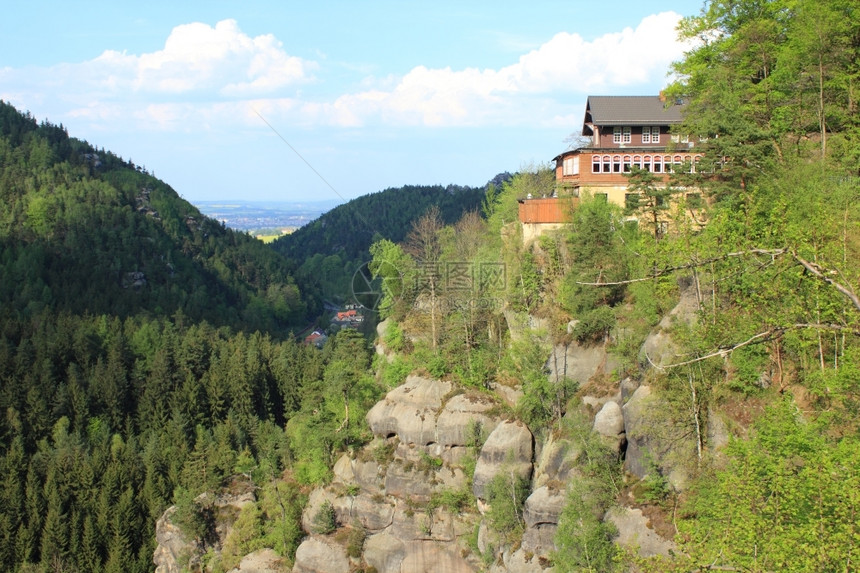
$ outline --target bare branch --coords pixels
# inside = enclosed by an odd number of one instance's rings
[[[792,251],[793,258],[812,274],[835,288],[850,300],[858,311],[860,311],[860,297],[847,287],[827,276],[835,271],[826,270],[817,264],[805,260]]]
[[[687,361],[666,365],[658,365],[654,363],[646,353],[646,357],[651,365],[660,370],[665,370],[682,366],[686,366],[716,357],[721,357],[726,358],[734,351],[751,344],[762,342],[767,342],[781,337],[785,332],[793,330],[811,329],[816,330],[825,330],[848,333],[860,336],[860,329],[834,324],[804,323],[800,323],[792,325],[775,327],[756,334],[744,341],[727,347],[722,347],[711,353]]]
[[[695,260],[687,264],[664,268],[656,271],[650,276],[614,282],[583,282],[577,281],[576,284],[586,286],[617,286],[652,280],[679,270],[684,270],[710,264],[714,262],[751,255],[765,255],[771,257],[771,263],[778,257],[789,251],[785,248],[779,249],[754,249],[724,254],[720,256],[702,260]],[[766,263],[760,263],[763,267]]]

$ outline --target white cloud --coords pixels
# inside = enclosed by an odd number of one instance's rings
[[[578,34],[560,33],[538,48],[520,57],[517,63],[496,70],[468,68],[463,70],[415,68],[400,79],[399,83],[388,91],[370,91],[342,96],[332,105],[343,112],[330,118],[347,117],[346,125],[369,123],[378,120],[393,124],[448,125],[464,126],[484,124],[488,122],[515,124],[544,121],[533,112],[544,107],[534,102],[565,92],[567,99],[582,104],[574,94],[608,93],[636,85],[660,85],[669,64],[683,54],[684,46],[677,41],[675,28],[681,16],[671,11],[646,17],[637,27],[602,36],[588,43]]]
[[[364,76],[355,91],[328,99],[307,99],[296,87],[315,81],[321,64],[289,55],[275,35],[247,36],[234,20],[224,20],[213,26],[196,22],[174,27],[161,50],[137,55],[110,50],[87,62],[34,69],[0,69],[0,78],[18,102],[46,104],[54,122],[73,117],[102,128],[114,123],[116,128],[179,131],[261,125],[254,111],[278,125],[358,127],[372,125],[413,126],[558,125],[559,117],[580,117],[584,95],[594,93],[655,93],[663,84],[669,64],[682,56],[685,47],[676,40],[675,28],[681,16],[671,11],[647,17],[636,26],[588,41],[576,33],[562,32],[500,69],[415,67],[403,76]],[[345,65],[322,59],[328,73]],[[288,96],[282,95],[286,88],[294,88]]]

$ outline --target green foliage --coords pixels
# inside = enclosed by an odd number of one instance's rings
[[[347,555],[352,558],[357,558],[361,557],[366,537],[366,532],[363,526],[359,523],[355,523],[350,527],[347,539]]]
[[[583,312],[572,332],[575,339],[580,343],[599,342],[606,338],[616,322],[615,314],[612,308],[605,306],[600,306],[591,310]]]
[[[581,283],[615,283],[628,279],[628,261],[631,253],[625,245],[631,242],[634,234],[623,225],[616,207],[604,201],[585,198],[573,215],[573,220],[568,238],[568,246],[572,260],[570,269],[563,279],[559,295],[561,305],[578,319],[583,320],[587,314],[600,307],[613,307],[622,300],[625,292],[624,286],[618,284],[602,287],[598,287]],[[590,322],[606,323],[608,316],[600,315]]]
[[[142,311],[169,316],[179,312],[193,320],[253,329],[285,329],[302,323],[309,306],[290,273],[289,262],[250,236],[229,230],[206,217],[163,182],[114,156],[68,136],[65,130],[46,123],[40,126],[7,104],[0,101],[0,149],[8,150],[0,159],[0,302],[8,312],[31,317],[43,309],[73,313],[111,314],[126,318]]]
[[[581,452],[578,458],[578,466],[581,476],[569,484],[565,505],[560,516],[558,529],[555,538],[556,552],[551,556],[557,571],[604,573],[618,570],[616,559],[617,550],[612,540],[616,533],[614,526],[602,517],[614,503],[619,490],[616,484],[620,481],[621,469],[618,456],[603,444],[598,436],[590,431],[588,420],[581,416],[570,416],[564,429],[564,435],[570,437]]]
[[[530,485],[529,480],[504,467],[487,485],[485,492],[486,499],[490,507],[485,516],[489,525],[504,539],[509,543],[516,543],[521,539],[525,526],[522,513],[523,505],[530,492]]]
[[[854,436],[836,440],[823,433],[817,425],[804,419],[789,397],[769,409],[755,424],[755,431],[749,440],[735,440],[728,447],[729,465],[701,479],[681,527],[691,540],[684,548],[692,551],[696,561],[743,568],[752,571],[828,571],[843,570],[858,558],[856,521],[851,509],[856,505],[860,482],[860,446]]]
[[[516,406],[517,415],[536,433],[540,433],[550,428],[564,416],[568,401],[573,395],[577,386],[576,382],[567,378],[555,376],[551,379],[546,362],[551,350],[542,338],[533,334],[511,343],[510,351],[506,354],[501,366],[502,373],[522,382],[523,394]]]
[[[317,511],[312,520],[314,532],[323,535],[334,532],[338,526],[336,512],[330,501],[325,500]]]
[[[447,488],[440,491],[434,491],[427,506],[428,513],[432,513],[434,509],[441,507],[445,509],[453,515],[457,515],[465,511],[473,508],[475,504],[475,499],[470,488],[453,489]]]
[[[189,491],[179,486],[174,493],[174,504],[176,508],[173,519],[185,536],[191,540],[199,542],[207,542],[214,533],[214,514],[211,502],[206,495],[196,497]]]

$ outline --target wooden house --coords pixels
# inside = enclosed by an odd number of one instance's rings
[[[695,149],[696,141],[692,138],[670,133],[672,127],[681,123],[684,103],[668,101],[663,96],[590,96],[587,100],[582,130],[582,136],[590,141],[585,146],[562,153],[554,158],[556,172],[557,194],[579,196],[586,191],[594,196],[605,196],[609,202],[624,206],[628,192],[628,179],[625,175],[635,166],[654,173],[663,184],[667,184],[671,173],[681,170],[694,171],[703,155]]]

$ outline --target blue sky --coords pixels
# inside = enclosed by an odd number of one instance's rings
[[[346,199],[405,184],[482,185],[496,174],[547,161],[567,147],[566,138],[580,130],[586,95],[655,95],[667,82],[669,64],[684,54],[673,29],[680,17],[699,14],[702,0],[585,2],[581,0],[513,2],[421,1],[249,2],[47,2],[8,2],[0,26],[0,98],[39,118],[66,125],[71,134],[144,165],[189,200],[260,200],[301,201]]]

